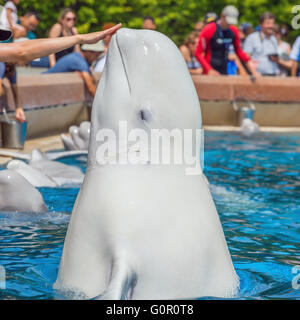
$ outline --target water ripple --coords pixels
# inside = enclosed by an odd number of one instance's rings
[[[252,139],[244,138],[238,133],[210,133],[205,135],[205,173],[210,183],[210,188],[218,211],[235,268],[240,278],[241,284],[237,299],[300,299],[300,292],[291,286],[296,274],[292,272],[294,266],[300,265],[300,175],[300,136],[291,134],[261,134]],[[6,268],[6,290],[0,290],[0,299],[54,299],[52,286],[56,278],[64,240],[71,211],[79,190],[78,186],[64,188],[44,188],[40,189],[51,212],[45,215],[0,213],[0,264]],[[64,159],[64,163],[80,166],[84,172],[85,164],[78,160],[70,158]]]

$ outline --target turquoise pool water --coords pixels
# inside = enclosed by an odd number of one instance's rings
[[[211,191],[217,207],[234,264],[241,281],[241,286],[237,299],[300,299],[300,174],[300,135],[261,134],[251,139],[242,138],[238,133],[226,133],[208,132],[205,136],[205,173],[210,183]],[[65,235],[73,205],[79,190],[79,186],[71,188],[40,188],[51,213],[45,215],[0,213],[0,266],[4,266],[6,273],[6,289],[0,288],[0,299],[51,299],[55,296],[52,287],[56,278]],[[65,163],[77,165],[84,171],[84,162],[70,158],[64,160]]]

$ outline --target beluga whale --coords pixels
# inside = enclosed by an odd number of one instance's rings
[[[84,180],[74,206],[66,236],[57,278],[53,288],[67,294],[93,299],[186,299],[206,296],[232,297],[238,293],[239,279],[235,271],[219,217],[202,170],[189,171],[192,162],[167,161],[155,156],[168,146],[173,155],[182,141],[185,147],[191,144],[195,162],[200,162],[201,141],[195,132],[201,130],[201,110],[194,85],[183,58],[175,44],[166,36],[156,31],[121,28],[111,39],[105,67],[93,102],[87,166]],[[155,143],[147,144],[153,133],[164,132],[165,136],[174,129],[188,134],[181,139],[170,138],[169,143],[162,143],[158,148]],[[111,133],[115,133],[116,141],[109,138]],[[126,141],[124,133],[125,123],[128,134]],[[192,144],[186,136],[197,142]],[[160,161],[153,161],[149,154]],[[133,139],[140,133],[139,139]]]
[[[30,182],[17,172],[10,170],[0,170],[0,211],[11,212],[48,212],[48,209],[41,194]]]
[[[70,151],[49,153],[45,153],[35,148],[30,154],[25,154],[10,152],[3,152],[4,155],[20,159],[26,160],[30,163],[28,164],[20,160],[11,160],[7,165],[7,169],[15,171],[22,175],[25,178],[33,185],[37,187],[54,187],[71,184],[81,184],[83,180],[84,176],[81,170],[77,167],[59,162],[51,159],[57,159],[76,155],[80,155],[83,153],[76,151]]]
[[[66,150],[87,150],[88,148],[90,132],[90,122],[88,121],[82,121],[79,127],[75,125],[74,125],[69,128],[70,137],[66,136],[65,134],[61,134],[61,139],[64,146]]]

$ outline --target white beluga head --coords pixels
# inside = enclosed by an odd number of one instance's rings
[[[182,170],[184,166],[172,164],[163,165],[147,162],[140,164],[113,164],[99,161],[99,150],[106,142],[100,141],[99,132],[107,129],[119,134],[120,121],[126,121],[128,131],[138,129],[148,134],[153,129],[189,129],[196,130],[201,128],[201,115],[199,103],[193,82],[180,52],[173,42],[161,33],[148,30],[120,29],[111,39],[105,67],[97,91],[92,108],[91,129],[87,171],[73,210],[66,237],[58,277],[53,288],[65,291],[73,291],[88,298],[113,299],[179,299],[206,296],[230,297],[236,294],[239,284],[239,280],[235,272],[218,215],[206,181],[202,173],[185,175]],[[200,150],[200,142],[194,147]]]
[[[0,170],[0,211],[29,212],[47,212],[48,210],[40,193],[30,182],[17,172],[10,170]]]
[[[57,187],[57,183],[52,179],[42,172],[20,160],[11,160],[6,166],[8,170],[11,170],[17,172],[21,175],[27,180],[34,186],[37,187]]]
[[[31,153],[26,153],[14,152],[2,150],[0,152],[0,156],[8,157],[35,162],[33,161],[48,160],[56,160],[62,158],[74,156],[87,155],[87,150],[73,150],[69,151],[49,152],[44,152],[38,149],[33,149]]]
[[[30,161],[33,162],[35,161],[48,160],[47,154],[44,152],[40,150],[35,148],[35,149],[32,150],[31,157]]]
[[[80,168],[72,165],[68,165],[57,161],[49,160],[38,160],[36,161],[30,161],[30,166],[34,169],[39,171],[47,176],[59,186],[63,185],[72,184],[81,184],[83,180],[84,176]]]
[[[125,28],[119,30],[111,39],[107,56],[106,63],[96,95],[92,115],[91,139],[89,153],[89,163],[94,163],[96,150],[99,145],[96,142],[99,129],[109,128],[118,135],[120,121],[126,121],[128,131],[139,128],[144,130],[149,135],[151,129],[164,129],[171,130],[175,128],[182,129],[201,129],[201,115],[198,97],[192,80],[181,53],[170,39],[158,32],[147,30],[134,30]]]
[[[259,125],[253,121],[253,120],[249,118],[246,118],[242,120],[241,128],[241,132],[243,136],[249,137],[256,133],[258,133],[260,130]]]
[[[64,134],[61,134],[61,138],[64,145],[65,149],[70,150],[86,150],[88,149],[90,133],[90,122],[88,121],[82,121],[79,127],[75,125],[71,126],[69,129],[70,138]]]
[[[84,176],[80,168],[75,166],[69,165],[53,160],[49,160],[48,155],[36,149],[32,151],[31,158],[28,164],[20,160],[12,160],[6,165],[7,169],[17,172],[29,181],[33,186],[38,187],[56,187],[69,184],[81,184],[83,180]]]
[[[78,134],[80,138],[88,144],[89,139],[90,135],[90,125],[91,125],[89,121],[82,121],[79,127],[79,132]]]

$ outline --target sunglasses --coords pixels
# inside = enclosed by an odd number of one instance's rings
[[[68,17],[67,16],[66,21],[74,21],[77,19],[74,17],[70,18],[72,17]]]

